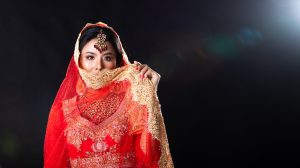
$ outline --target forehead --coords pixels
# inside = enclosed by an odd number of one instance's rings
[[[82,53],[87,52],[98,52],[98,50],[93,46],[97,43],[97,39],[95,38],[93,39],[86,43],[87,44],[83,47],[82,52]],[[111,43],[106,41],[107,48],[106,52],[111,51],[109,52],[115,53],[116,53],[116,52],[112,44]]]

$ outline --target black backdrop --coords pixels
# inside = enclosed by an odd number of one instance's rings
[[[0,168],[15,167],[43,167],[43,143],[48,114],[56,93],[65,74],[79,31],[88,22],[104,21],[118,32],[131,61],[136,60],[147,64],[162,75],[158,92],[167,129],[171,151],[176,167],[192,167],[237,166],[241,167],[287,165],[299,165],[300,133],[299,95],[300,35],[300,20],[292,10],[292,0],[283,1],[275,0],[235,0],[219,1],[215,0],[197,1],[104,1],[98,0],[46,2],[29,0],[25,1],[0,1],[1,92],[0,135]]]

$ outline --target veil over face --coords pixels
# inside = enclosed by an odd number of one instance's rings
[[[49,114],[44,146],[44,167],[107,167],[173,167],[172,158],[170,152],[164,123],[155,87],[150,80],[139,78],[139,73],[129,61],[127,56],[122,46],[119,36],[112,28],[101,22],[94,24],[87,23],[81,32],[87,28],[94,27],[108,28],[113,32],[117,40],[117,47],[122,56],[123,66],[110,70],[105,69],[96,74],[89,73],[79,67],[79,56],[80,58],[79,43],[80,33],[76,42],[75,47],[74,54],[69,64],[66,75],[57,93]]]

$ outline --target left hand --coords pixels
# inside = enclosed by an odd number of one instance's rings
[[[157,87],[160,79],[161,77],[157,72],[153,70],[146,64],[141,64],[140,62],[134,61],[134,65],[136,66],[136,70],[137,70],[141,73],[138,75],[142,78],[148,78],[153,83],[155,87]]]

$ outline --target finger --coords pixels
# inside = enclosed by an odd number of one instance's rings
[[[144,75],[144,77],[149,79],[150,81],[152,79],[152,75],[153,71],[150,69],[147,71],[146,72]]]
[[[152,75],[152,79],[151,80],[155,86],[157,85],[160,79],[160,78],[159,74],[154,74],[156,75]]]
[[[146,66],[143,64],[138,64],[136,68],[136,70],[140,71]]]
[[[141,63],[137,61],[134,61],[134,64],[137,65],[141,65]]]
[[[140,62],[136,61],[134,61],[134,65],[136,70],[140,70],[141,68],[138,67],[142,64]]]
[[[140,62],[136,61],[134,61],[135,69],[139,71],[142,69],[141,65],[142,65]]]
[[[146,64],[140,71],[140,73],[139,73],[142,78],[143,78],[145,74],[149,69],[149,68]]]
[[[140,62],[135,60],[134,63],[135,64],[140,64],[141,66],[141,63]]]
[[[152,73],[152,79],[151,80],[156,87],[157,87],[161,77],[160,74],[159,74],[156,72],[155,71],[153,75]]]

